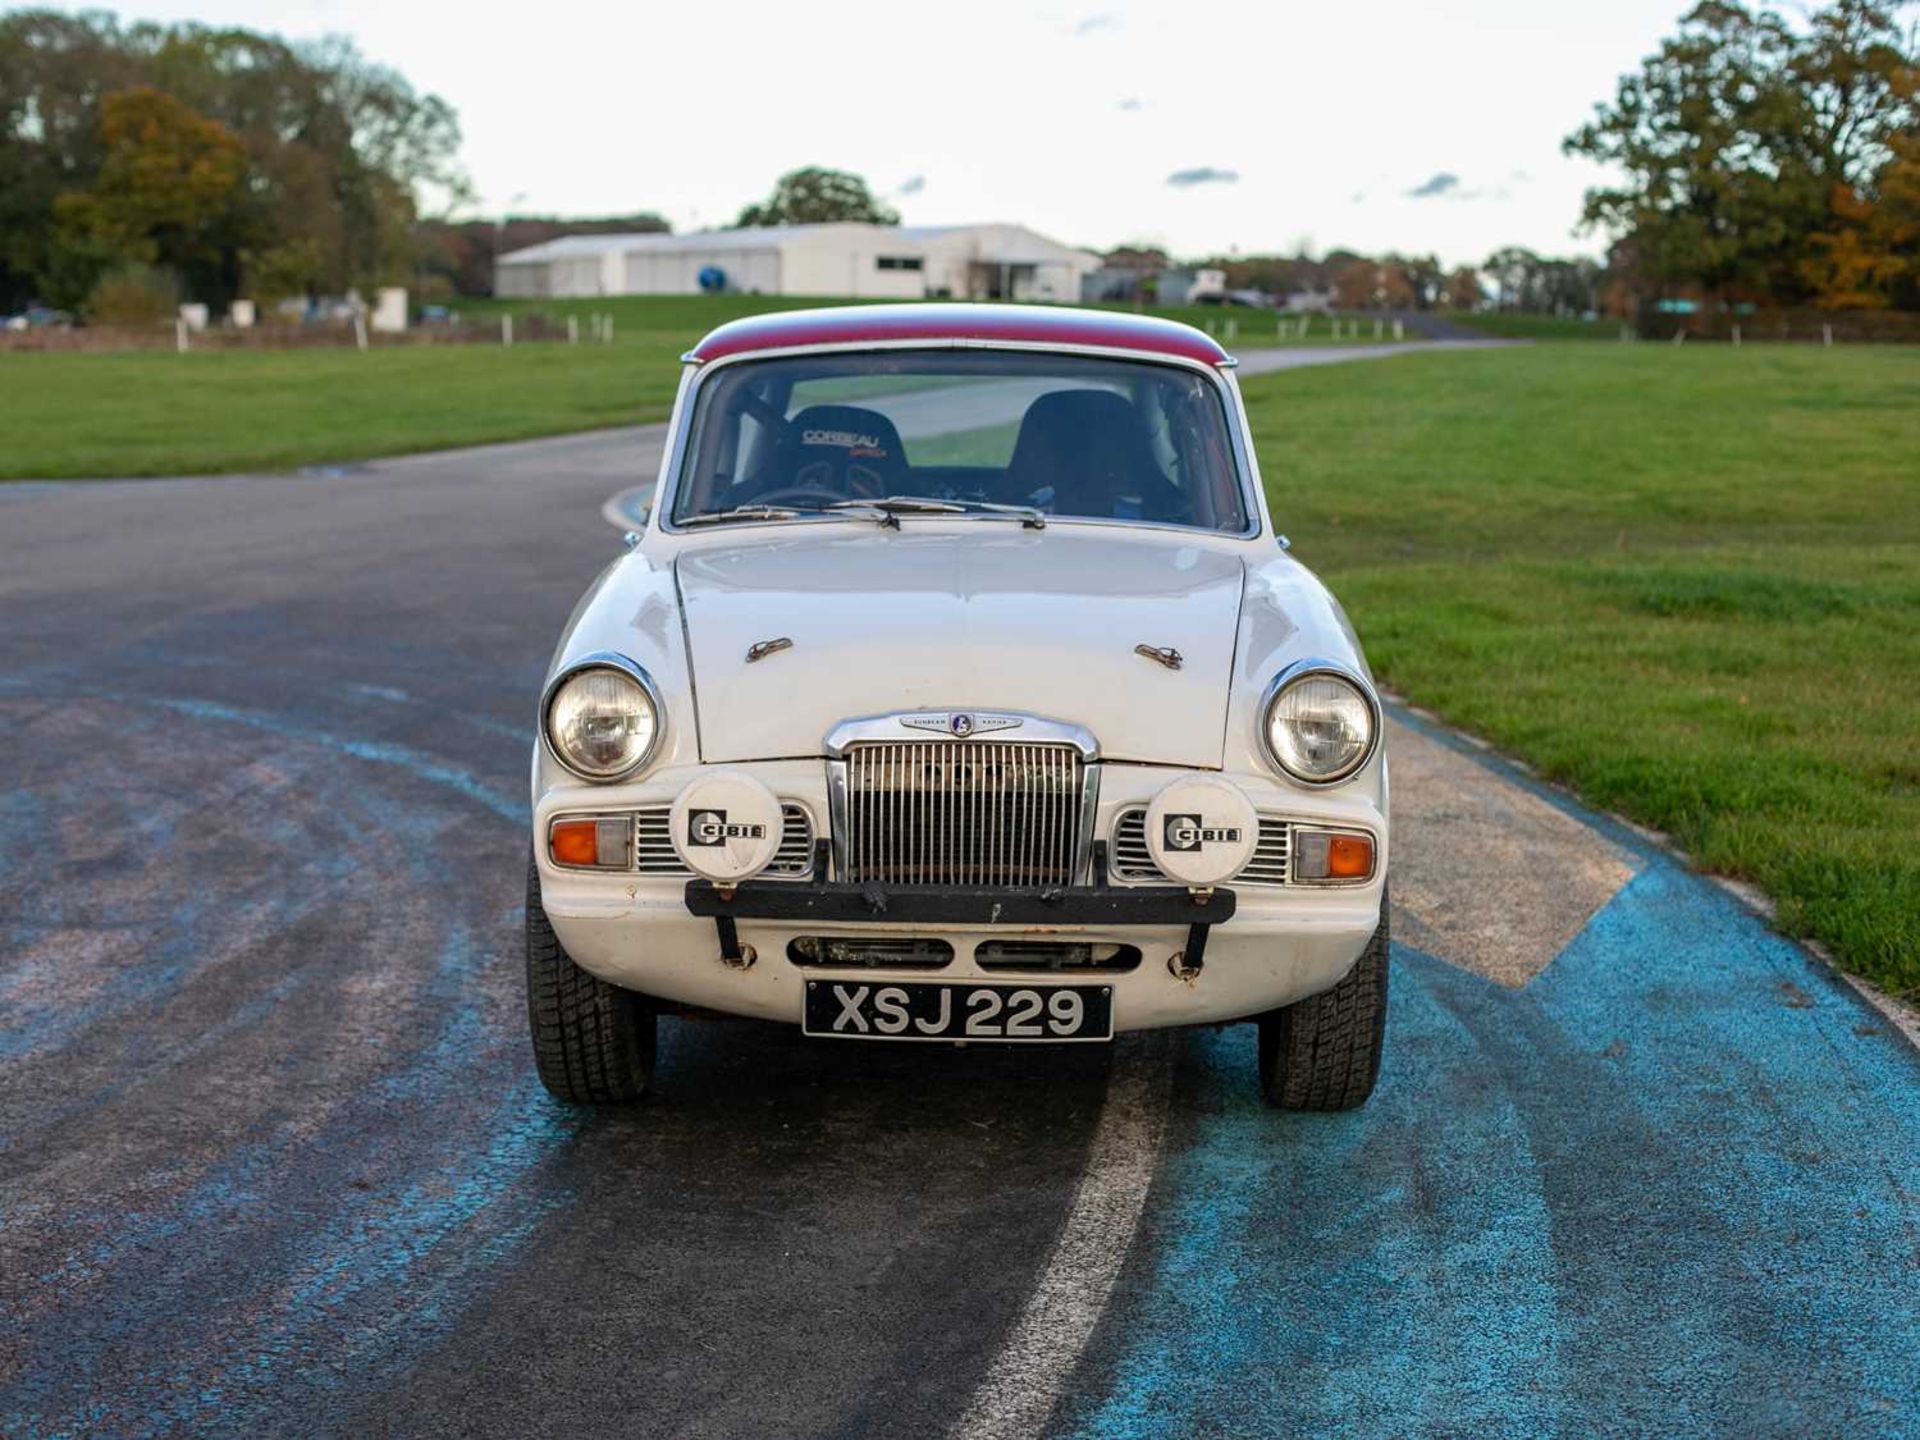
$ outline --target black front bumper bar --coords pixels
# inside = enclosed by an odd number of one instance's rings
[[[748,880],[727,889],[697,878],[687,883],[684,902],[693,915],[715,919],[724,959],[736,963],[741,957],[735,922],[742,920],[773,920],[831,924],[867,922],[977,926],[1185,926],[1189,939],[1181,960],[1184,967],[1195,972],[1202,966],[1208,929],[1231,918],[1237,906],[1235,892],[1221,887],[1200,893],[1178,886],[1092,886],[990,889],[954,887]]]
[[[690,912],[702,917],[835,923],[882,922],[905,924],[1115,926],[1218,924],[1232,917],[1235,910],[1235,892],[1220,887],[1200,894],[1176,886],[1078,887],[988,890],[938,886],[894,886],[749,880],[734,886],[729,895],[707,880],[688,881],[684,898]]]

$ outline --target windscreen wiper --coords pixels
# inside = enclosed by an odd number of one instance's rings
[[[685,517],[674,522],[681,528],[746,521],[800,518],[806,515],[825,514],[822,510],[769,505],[743,505],[734,508]]]
[[[1026,528],[1043,529],[1047,523],[1045,513],[1032,505],[1006,504],[981,501],[964,502],[968,510],[1006,516],[1019,519]]]
[[[927,497],[892,496],[871,500],[839,502],[829,508],[836,510],[866,509],[880,512],[890,517],[902,514],[972,514],[981,513],[1018,518],[1027,528],[1042,529],[1046,524],[1044,513],[1031,506],[1000,504],[982,501],[949,501]]]

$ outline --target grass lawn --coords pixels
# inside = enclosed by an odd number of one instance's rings
[[[1446,318],[1462,326],[1498,338],[1544,340],[1598,340],[1619,342],[1622,322],[1616,318],[1598,317],[1592,321],[1576,316],[1558,316],[1522,314],[1447,312]]]
[[[497,325],[501,311],[614,316],[613,344],[589,344],[584,317],[581,344],[462,345],[292,351],[0,355],[0,395],[10,422],[0,436],[0,478],[92,478],[281,469],[664,419],[679,379],[678,357],[712,327],[743,315],[829,303],[801,297],[672,296],[529,302],[464,301],[455,306],[468,324]],[[1223,327],[1229,317],[1240,327],[1229,348],[1276,344],[1271,316],[1198,307],[1173,314]],[[1325,319],[1304,343],[1332,343]]]
[[[1588,801],[1668,831],[1705,869],[1757,882],[1778,900],[1781,928],[1825,941],[1849,967],[1895,992],[1920,996],[1920,349],[1540,345],[1526,351],[1404,357],[1393,364],[1310,369],[1245,382],[1277,521],[1301,557],[1338,589],[1386,683],[1578,790]]]
[[[422,346],[292,351],[88,354],[0,354],[0,390],[13,421],[0,439],[0,479],[159,475],[259,469],[272,470],[663,419],[679,379],[678,356],[712,325],[769,307],[766,302],[693,297],[655,301],[648,326],[616,323],[614,343]]]

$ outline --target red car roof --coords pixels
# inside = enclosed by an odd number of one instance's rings
[[[1031,305],[948,304],[930,303],[829,308],[770,313],[734,321],[713,330],[689,353],[688,360],[701,363],[743,353],[825,345],[858,345],[864,342],[924,342],[931,345],[956,340],[1095,347],[1169,355],[1216,365],[1230,357],[1212,338],[1190,326],[1135,314]]]

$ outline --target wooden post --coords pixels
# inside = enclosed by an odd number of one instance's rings
[[[176,346],[177,352],[183,354],[188,353],[189,348],[188,327],[184,318],[176,318],[175,322],[176,334]]]
[[[1684,328],[1676,330],[1673,341],[1675,347],[1683,344],[1686,337],[1686,332]]]
[[[1742,340],[1741,327],[1737,324],[1732,325],[1732,345],[1736,348],[1740,347]]]
[[[1823,335],[1823,345],[1826,347],[1831,347],[1833,343],[1833,338],[1832,327],[1830,323],[1823,323],[1822,329]]]

